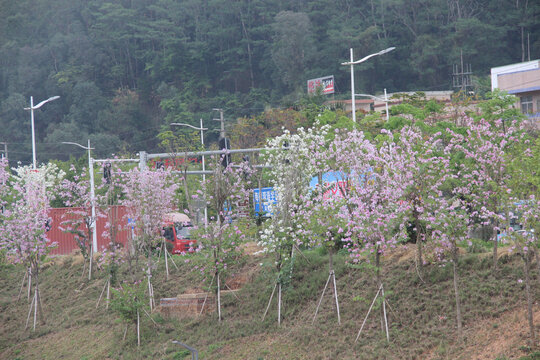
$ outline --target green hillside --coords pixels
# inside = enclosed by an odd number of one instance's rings
[[[392,251],[383,261],[383,278],[386,294],[390,342],[381,329],[381,304],[377,302],[357,343],[355,339],[376,291],[375,276],[369,266],[354,268],[346,264],[346,254],[334,258],[342,323],[338,325],[331,292],[327,292],[316,319],[312,322],[315,309],[328,275],[328,256],[320,249],[303,251],[305,256],[297,256],[290,281],[283,293],[283,320],[280,328],[277,324],[275,299],[265,320],[261,320],[273,287],[272,258],[251,256],[231,273],[243,278],[237,297],[224,295],[224,320],[219,324],[215,314],[183,318],[179,320],[164,318],[157,312],[142,317],[142,343],[139,349],[134,328],[130,327],[123,341],[124,326],[113,312],[105,309],[103,301],[96,310],[96,303],[104,284],[103,274],[97,272],[96,279],[89,281],[81,277],[82,264],[77,256],[57,257],[43,266],[40,277],[46,325],[37,325],[36,331],[23,329],[28,310],[24,289],[21,301],[16,301],[24,271],[19,266],[3,265],[0,270],[0,359],[190,359],[190,353],[171,342],[176,339],[199,350],[199,359],[505,359],[534,359],[540,356],[528,342],[524,285],[519,280],[523,278],[523,261],[503,249],[497,271],[492,271],[489,249],[477,245],[475,253],[464,253],[460,262],[461,290],[465,335],[459,340],[456,330],[451,266],[426,265],[422,281],[417,275],[414,263],[414,251],[403,246]],[[153,278],[157,298],[170,297],[191,291],[200,286],[200,279],[190,263],[179,257],[175,257],[179,270],[174,269],[170,281],[165,281],[163,260]],[[537,273],[534,269],[533,291],[537,299],[539,294]]]

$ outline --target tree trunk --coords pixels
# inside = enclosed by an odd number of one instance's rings
[[[538,280],[540,283],[540,260],[539,255],[539,253],[536,249],[534,252],[536,260],[539,277],[538,275]]]
[[[456,309],[456,318],[458,335],[461,339],[462,336],[462,320],[460,300],[459,289],[458,267],[458,263],[459,257],[458,250],[454,244],[453,255],[453,282],[455,295]]]
[[[416,233],[417,260],[416,258],[417,265],[417,269],[419,273],[420,277],[422,274],[423,265],[422,242],[422,238],[420,228],[419,214],[418,214],[415,209],[414,214],[414,218]]]
[[[494,244],[493,249],[493,270],[496,270],[497,268],[497,252],[498,244],[497,233],[498,221],[496,221],[495,224],[495,226],[493,230],[493,240]]]
[[[527,316],[530,330],[531,342],[533,345],[535,342],[535,331],[533,317],[533,302],[530,287],[530,276],[529,272],[530,266],[530,253],[524,253],[523,257],[525,264],[525,279],[527,302],[527,309],[528,311]]]

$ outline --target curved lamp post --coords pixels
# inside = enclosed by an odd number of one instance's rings
[[[198,128],[189,124],[183,123],[170,123],[171,126],[186,126],[193,129],[201,131],[200,132],[201,143],[204,150],[204,140],[203,131],[208,130],[208,128],[204,128],[203,125],[203,121],[201,117],[200,122],[200,127]],[[205,174],[205,158],[203,154],[202,157],[202,163],[203,177],[203,181],[204,183],[206,179]],[[206,203],[205,201],[204,215],[205,227],[206,227],[208,222],[207,215],[207,208]]]
[[[94,161],[91,157],[91,152],[94,148],[90,148],[90,139],[88,139],[88,146],[86,147],[77,143],[73,142],[62,142],[62,144],[68,144],[77,146],[86,150],[88,150],[88,163],[90,178],[90,190],[92,218],[92,223],[91,225],[93,230],[92,235],[93,236],[92,241],[92,249],[94,254],[98,251],[97,246],[97,233],[95,207],[95,192],[94,187],[95,189],[94,174],[93,167]]]
[[[386,90],[386,87],[384,90],[384,99],[373,95],[367,94],[355,94],[356,96],[360,96],[372,98],[372,99],[385,102],[386,110],[386,118],[387,122],[389,119],[389,115],[388,98]]]
[[[355,61],[353,59],[353,48],[350,48],[350,61],[348,62],[341,63],[341,65],[350,65],[351,81],[352,106],[352,114],[353,122],[356,122],[356,118],[355,109],[356,111],[355,102],[354,77],[354,65],[361,63],[367,60],[372,57],[385,54],[395,49],[395,47],[390,47],[380,51],[376,53],[371,54],[359,60]]]
[[[54,96],[47,99],[41,102],[34,106],[33,103],[33,96],[31,96],[30,99],[30,107],[24,108],[24,110],[30,110],[31,112],[31,119],[32,141],[32,146],[33,164],[33,168],[35,171],[36,167],[36,160],[35,141],[35,137],[34,116],[34,110],[39,108],[46,103],[60,98],[60,96]]]

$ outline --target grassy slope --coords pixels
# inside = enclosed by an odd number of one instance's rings
[[[157,326],[144,317],[141,349],[137,349],[135,331],[130,327],[126,340],[122,340],[124,325],[116,321],[115,315],[95,305],[105,280],[99,276],[95,280],[83,282],[80,275],[83,266],[71,257],[57,258],[42,271],[41,287],[47,324],[38,326],[35,332],[23,331],[28,309],[27,300],[15,301],[24,272],[20,267],[2,266],[0,273],[0,359],[134,359],[145,358],[168,359],[190,359],[189,354],[176,345],[171,344],[171,340],[179,340],[200,350],[200,359],[375,359],[425,359],[516,358],[527,355],[527,326],[524,318],[525,298],[523,286],[516,281],[523,278],[523,267],[519,258],[505,255],[501,257],[499,271],[493,276],[488,254],[464,254],[460,267],[465,336],[461,342],[456,338],[451,267],[427,266],[423,283],[417,276],[409,250],[400,249],[384,262],[383,275],[388,300],[391,342],[387,343],[381,328],[379,309],[372,313],[357,344],[354,340],[376,291],[374,277],[371,269],[353,269],[345,265],[345,256],[338,256],[335,260],[342,324],[338,326],[330,291],[325,297],[318,316],[312,326],[312,320],[319,296],[328,276],[326,255],[318,251],[305,251],[306,259],[297,257],[290,286],[284,292],[284,318],[281,328],[277,326],[275,301],[264,323],[261,318],[272,290],[271,258],[250,258],[240,271],[254,274],[238,294],[240,301],[231,296],[224,299],[225,320],[219,325],[214,314],[197,319],[165,320],[154,314]],[[171,297],[199,285],[196,275],[180,260],[170,280],[166,283],[161,263],[154,281],[156,297]],[[535,271],[533,287],[537,299],[540,293]]]

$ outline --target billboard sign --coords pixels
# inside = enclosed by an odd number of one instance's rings
[[[334,92],[334,77],[335,76],[332,75],[324,77],[308,80],[307,83],[307,89],[309,94],[311,94],[315,93],[318,87],[321,87],[323,95],[324,94],[333,94]]]
[[[260,211],[261,207],[261,199],[262,201],[262,211],[264,216],[269,217],[272,215],[272,210],[273,206],[277,204],[277,195],[272,187],[266,187],[261,189],[261,194],[259,194],[259,188],[255,188],[253,191],[253,201],[255,209],[255,213],[258,215]]]

